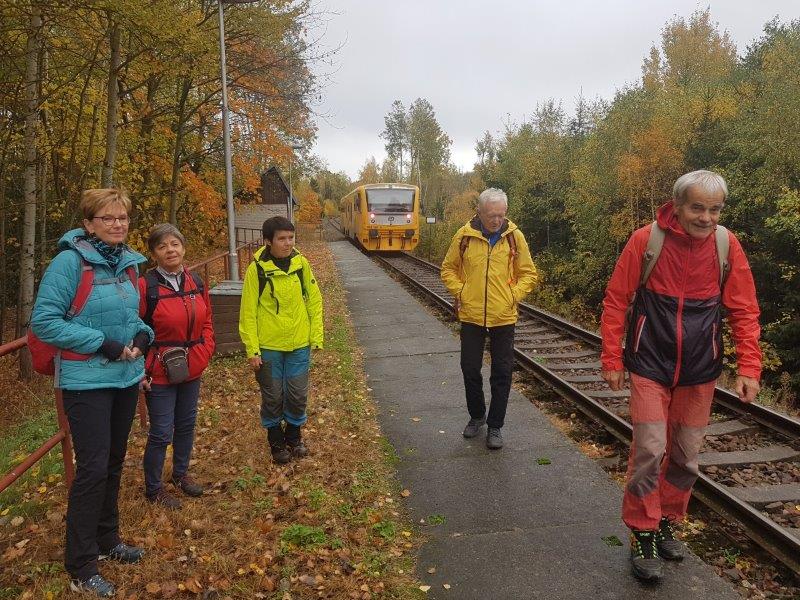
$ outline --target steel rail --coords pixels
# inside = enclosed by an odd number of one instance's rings
[[[730,492],[723,486],[701,473],[693,489],[693,495],[706,506],[730,520],[739,523],[751,539],[796,573],[800,573],[800,539]],[[579,410],[593,420],[599,423],[623,443],[630,444],[632,437],[632,425],[583,392],[561,378],[555,373],[515,347],[515,356],[519,364],[545,384],[551,387],[568,400],[575,402]],[[742,404],[736,395],[722,388],[717,388],[715,398],[719,403],[735,412],[746,413],[760,423],[785,435],[796,437],[800,431],[800,422],[758,404]],[[600,336],[527,304],[521,304],[522,308],[534,318],[544,321],[594,345],[600,345]],[[442,308],[453,311],[453,304],[441,295],[431,290],[380,255],[369,255],[432,299]],[[437,265],[408,254],[401,255],[433,271],[441,270]]]

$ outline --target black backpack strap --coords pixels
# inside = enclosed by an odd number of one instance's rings
[[[163,295],[163,298],[189,297],[189,321],[186,340],[156,340],[150,345],[157,348],[162,347],[183,347],[187,349],[199,344],[204,344],[205,340],[202,335],[196,339],[190,339],[196,316],[195,296],[203,294],[205,284],[200,275],[192,271],[187,271],[190,275],[196,289],[177,291],[171,290]],[[160,282],[155,269],[145,273],[145,279],[147,283],[147,312],[143,320],[152,326],[146,319],[149,314],[151,320],[157,304],[162,297],[159,290]],[[184,279],[184,289],[186,284]]]
[[[266,273],[263,267],[258,259],[256,258],[255,263],[257,271],[259,288],[258,298],[259,300],[267,284],[267,278]]]
[[[160,296],[158,276],[155,270],[150,270],[145,273],[144,277],[146,284],[146,311],[142,319],[147,324],[152,327],[152,319]]]
[[[307,295],[304,279],[304,267],[300,267],[302,268],[295,272],[300,282],[301,288],[301,293],[304,300],[307,300],[308,296]]]
[[[202,295],[204,294],[204,288],[205,284],[201,276],[197,273],[193,271],[190,271],[187,269],[184,276],[189,275],[194,283],[195,289],[186,291],[187,294]],[[186,287],[185,282],[184,283],[184,287]]]

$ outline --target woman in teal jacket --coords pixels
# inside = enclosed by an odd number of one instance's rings
[[[62,350],[56,357],[55,385],[63,390],[64,408],[69,421],[76,459],[76,476],[69,493],[66,526],[65,564],[73,591],[85,591],[100,597],[114,597],[115,587],[98,573],[98,559],[107,558],[128,563],[140,561],[144,553],[141,549],[124,544],[119,537],[118,494],[128,437],[138,400],[138,385],[144,374],[144,355],[153,339],[153,332],[139,317],[139,292],[135,281],[136,265],[146,259],[126,245],[131,203],[125,192],[115,189],[94,189],[83,192],[80,207],[84,217],[83,228],[68,231],[58,243],[59,253],[50,264],[42,279],[31,319],[31,329],[42,340]],[[82,310],[72,318],[67,316],[83,272],[93,270],[92,292]]]

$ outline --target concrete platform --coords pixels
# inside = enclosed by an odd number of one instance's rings
[[[554,427],[528,400],[512,390],[504,430],[505,448],[491,452],[485,448],[483,435],[468,441],[460,434],[468,419],[459,364],[459,341],[455,334],[373,262],[344,241],[331,244],[345,288],[359,343],[363,347],[368,381],[379,410],[380,426],[399,454],[398,475],[401,484],[413,493],[407,500],[414,521],[434,519],[439,525],[420,525],[427,539],[421,550],[417,575],[431,587],[428,598],[467,600],[579,599],[606,600],[713,598],[719,600],[740,598],[733,588],[693,555],[678,564],[665,563],[665,580],[657,587],[642,586],[629,574],[627,532],[620,518],[622,489]],[[604,539],[615,535],[624,545],[611,547]],[[488,371],[484,376],[488,400]],[[550,464],[539,464],[537,459],[548,459]]]

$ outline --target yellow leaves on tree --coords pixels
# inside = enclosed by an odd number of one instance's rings
[[[301,181],[295,189],[295,197],[299,203],[299,207],[295,213],[297,221],[301,223],[306,223],[315,224],[320,222],[322,213],[322,208],[318,194],[312,190],[309,184],[305,181]]]
[[[381,181],[380,169],[374,157],[371,157],[362,167],[359,172],[357,185],[376,183],[380,183]]]
[[[661,50],[653,47],[643,66],[643,79],[646,86],[651,89],[657,82],[667,88],[684,87],[702,83],[704,86],[724,81],[729,77],[736,65],[736,47],[727,32],[720,33],[711,18],[710,10],[707,8],[694,13],[687,23],[683,18],[675,18],[666,25],[662,32]]]
[[[329,199],[326,199],[323,204],[323,214],[327,217],[334,217],[338,215],[339,211],[336,203]]]
[[[474,190],[467,190],[458,194],[449,202],[445,208],[445,221],[455,223],[462,223],[468,221],[475,213],[477,204],[478,192]]]
[[[676,177],[680,175],[683,167],[683,153],[663,123],[651,123],[649,127],[632,135],[630,142],[630,150],[619,157],[617,169],[621,195],[625,199],[630,211],[625,211],[630,220],[620,233],[623,239],[636,227],[655,218],[655,212],[659,205],[668,199],[663,190],[669,190]]]
[[[204,179],[188,169],[181,171],[181,184],[187,195],[187,199],[207,222],[214,222],[225,218],[224,201],[220,193]],[[188,214],[194,211],[183,211]]]

